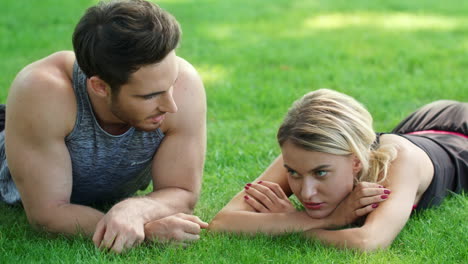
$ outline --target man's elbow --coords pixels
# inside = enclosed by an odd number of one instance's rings
[[[28,216],[28,221],[31,227],[32,227],[37,230],[52,233],[58,233],[61,231],[59,230],[58,230],[56,222],[53,217],[50,217],[46,215],[39,215],[37,216]]]
[[[38,230],[47,232],[52,233],[63,233],[63,224],[60,223],[60,219],[61,218],[57,217],[58,213],[57,210],[59,206],[64,206],[61,204],[39,208],[30,212],[27,212],[27,218],[30,226]]]
[[[194,210],[199,199],[199,193],[191,192],[190,191],[187,201],[186,206],[183,210],[183,212],[188,214],[192,214]]]

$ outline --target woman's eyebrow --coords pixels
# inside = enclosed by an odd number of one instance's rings
[[[310,172],[308,173],[320,170],[326,169],[332,166],[328,164],[321,164],[323,165],[318,165],[318,166],[308,171]],[[295,170],[287,165],[287,164],[282,165],[287,169],[290,170],[297,171]]]

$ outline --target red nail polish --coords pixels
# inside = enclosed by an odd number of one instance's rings
[[[264,181],[259,181],[258,184],[260,184]]]
[[[250,183],[245,184],[248,186],[249,186],[253,185]]]
[[[387,199],[388,197],[388,195],[381,195],[382,200],[383,199]]]
[[[249,187],[247,186],[243,187],[246,189],[244,190],[249,190]]]
[[[372,204],[372,208],[377,208],[378,206],[378,204]]]
[[[244,196],[244,197],[247,201],[249,198],[248,196]]]
[[[384,190],[385,195],[386,194],[390,194],[392,192],[389,190]]]

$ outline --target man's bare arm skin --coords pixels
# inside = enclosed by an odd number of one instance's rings
[[[93,233],[97,222],[102,218],[104,214],[92,208],[78,205],[70,204],[70,199],[72,187],[72,172],[70,156],[63,138],[73,129],[76,113],[76,103],[70,77],[64,69],[73,63],[74,57],[72,52],[59,52],[28,66],[18,74],[11,87],[7,103],[6,126],[6,150],[7,160],[12,176],[19,191],[28,219],[31,224],[45,228],[47,231],[71,234],[81,231],[89,235]]]
[[[163,129],[165,137],[154,158],[152,170],[154,190],[146,196],[127,199],[114,206],[98,225],[93,240],[96,245],[103,245],[114,250],[119,251],[127,243],[125,238],[113,240],[117,233],[117,226],[129,224],[134,225],[143,225],[165,217],[179,213],[191,213],[197,201],[200,191],[206,145],[206,102],[204,88],[201,80],[193,67],[186,61],[180,59],[180,72],[174,88],[174,99],[177,104],[178,112],[174,114],[169,114],[163,124]],[[193,224],[197,223],[198,228],[204,225],[200,220],[189,221]],[[152,223],[148,229],[152,229],[157,223]]]

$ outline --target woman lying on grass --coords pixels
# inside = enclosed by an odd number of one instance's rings
[[[366,251],[388,247],[409,219],[413,209],[421,210],[440,204],[443,198],[451,191],[458,193],[468,188],[468,104],[452,101],[438,101],[425,106],[412,114],[398,125],[391,133],[377,134],[372,130],[372,118],[366,109],[351,97],[331,90],[322,89],[307,94],[292,106],[278,132],[277,137],[282,153],[254,183],[248,183],[243,191],[237,194],[216,216],[209,226],[210,230],[243,233],[261,233],[275,234],[298,231],[332,245],[345,248],[355,248]],[[305,208],[305,211],[297,211],[288,198],[291,194],[295,195]],[[362,225],[344,229],[336,229],[356,222],[359,217],[367,215]]]

